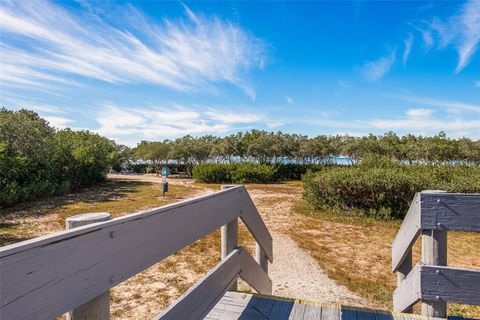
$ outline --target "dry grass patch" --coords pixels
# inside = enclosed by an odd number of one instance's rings
[[[295,223],[290,227],[291,235],[301,248],[308,250],[330,277],[367,300],[370,308],[391,309],[392,305],[392,294],[396,285],[396,275],[391,272],[391,245],[401,222],[397,221],[381,221],[354,216],[342,216],[312,210],[303,201],[299,201],[294,207],[293,211]],[[449,232],[449,265],[480,269],[480,234],[456,232]],[[449,304],[449,314],[461,315],[480,318],[480,307],[465,306]],[[414,260],[418,261],[420,257],[420,240],[414,245]]]
[[[163,198],[160,185],[147,182],[110,180],[80,192],[50,198],[43,200],[25,203],[6,209],[0,209],[0,246],[55,232],[65,228],[65,218],[77,214],[91,212],[109,212],[115,217],[174,202],[190,197],[196,194],[199,190],[180,185],[172,185],[168,194]]]

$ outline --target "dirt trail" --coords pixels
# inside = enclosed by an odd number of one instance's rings
[[[312,301],[337,303],[360,306],[364,303],[362,299],[328,277],[311,255],[306,251],[300,248],[288,234],[290,224],[295,217],[291,214],[292,205],[301,197],[301,190],[300,186],[276,185],[267,186],[248,187],[248,191],[260,212],[272,235],[274,243],[274,263],[270,265],[269,274],[273,283],[273,295],[291,298],[295,298]]]

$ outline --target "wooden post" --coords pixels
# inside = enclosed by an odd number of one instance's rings
[[[236,219],[221,227],[221,258],[223,259],[238,246],[238,219]],[[220,190],[223,190],[234,187],[236,185],[222,185]],[[235,291],[237,290],[237,282],[234,282],[230,288],[230,290]]]
[[[110,313],[110,295],[108,291],[79,306],[67,313],[67,320],[108,320]],[[76,215],[66,219],[66,229],[70,229],[98,222],[106,221],[111,219],[110,213],[105,212],[101,212],[99,213],[89,213]]]
[[[403,262],[402,262],[397,270],[397,287],[399,287],[403,281],[407,276],[412,269],[412,249],[411,246],[408,250],[408,252],[405,257]],[[413,307],[409,307],[402,312],[406,313],[413,313]]]
[[[424,265],[437,266],[447,266],[447,231],[441,230],[422,230],[422,262]],[[441,301],[439,297],[436,301],[422,301],[422,315],[431,317],[446,318],[446,301]]]
[[[257,242],[256,245],[256,260],[257,262],[265,272],[266,273],[268,274],[268,259],[265,252]]]

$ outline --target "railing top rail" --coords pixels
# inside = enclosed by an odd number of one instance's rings
[[[209,195],[185,201],[111,220],[69,230],[7,246],[0,249],[0,288],[0,318],[31,318],[42,319],[53,318],[84,303],[155,263],[160,261],[218,228],[239,217],[243,219],[245,224],[270,259],[272,258],[272,238],[251,199],[243,186],[239,186]]]
[[[450,193],[433,190],[427,190],[416,194],[413,200],[406,216],[392,244],[392,270],[396,271],[408,253],[409,250],[419,235],[422,230],[455,230],[480,232],[480,194]]]

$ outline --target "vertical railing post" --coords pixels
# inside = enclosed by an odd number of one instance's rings
[[[268,258],[265,252],[257,242],[256,245],[256,259],[257,263],[261,266],[264,271],[268,274]]]
[[[443,230],[422,230],[422,262],[424,265],[439,266],[447,266],[447,231]],[[446,301],[441,301],[439,297],[436,301],[422,301],[422,315],[431,317],[446,318]]]
[[[400,286],[403,281],[407,276],[412,269],[412,250],[411,246],[408,250],[408,252],[405,257],[403,262],[400,265],[397,270],[397,287],[401,287]],[[402,312],[406,313],[413,313],[413,307],[409,307]]]
[[[82,305],[78,306],[71,311],[67,313],[67,320],[75,320],[79,319],[86,320],[108,320],[110,313],[110,299],[109,290]],[[106,221],[111,219],[110,213],[101,212],[99,213],[89,213],[76,215],[66,219],[66,229],[70,229],[98,222]]]
[[[236,219],[221,227],[221,258],[224,258],[232,251],[238,246],[238,217]],[[234,187],[234,185],[222,185],[220,190],[223,190]],[[237,290],[237,282],[234,282],[230,288],[230,290],[235,291]]]

